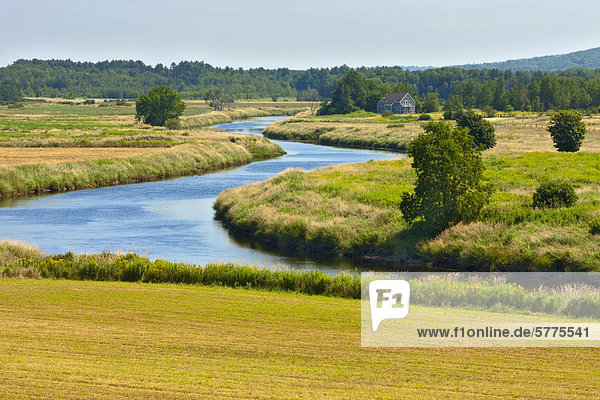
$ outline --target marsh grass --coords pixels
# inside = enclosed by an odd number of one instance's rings
[[[205,172],[244,164],[254,161],[284,155],[284,150],[264,138],[193,129],[170,129],[136,124],[130,110],[131,106],[117,107],[73,106],[54,103],[28,104],[20,110],[0,109],[0,198],[14,197],[40,193],[80,189],[144,181]],[[251,115],[256,109],[245,108],[241,110],[234,110],[226,116],[233,118],[242,115]],[[106,113],[103,108],[117,108],[119,113]],[[257,110],[263,114],[270,111]]]
[[[355,114],[324,116],[310,116],[306,113],[270,125],[265,132],[265,136],[275,139],[286,140],[304,140],[322,144],[350,147],[381,148],[404,152],[410,140],[422,132],[421,123],[416,115],[399,115],[383,118],[376,114],[360,112]],[[546,129],[550,118],[544,114],[526,113],[487,119],[495,126],[497,140],[497,146],[486,151],[486,154],[496,154],[512,152],[556,152],[552,140]],[[591,115],[583,118],[588,132],[581,148],[582,152],[600,152],[600,115]],[[440,115],[436,113],[432,117],[439,119]]]
[[[434,238],[428,238],[419,231],[418,226],[408,227],[404,221],[398,207],[402,192],[413,190],[414,174],[407,159],[380,161],[331,167],[311,172],[288,170],[267,181],[225,191],[214,202],[218,217],[231,229],[264,242],[292,251],[357,257],[374,256],[399,260],[420,257],[436,265],[468,270],[547,271],[571,271],[600,270],[600,239],[589,232],[589,222],[600,215],[600,170],[596,153],[559,154],[555,153],[488,154],[483,158],[487,168],[483,178],[497,190],[483,210],[481,220],[471,224],[456,225]],[[576,188],[580,200],[572,207],[559,209],[533,209],[531,197],[539,182],[553,178],[567,178]]]
[[[257,108],[253,107],[241,107],[223,111],[212,111],[201,115],[189,116],[183,116],[181,119],[183,128],[186,129],[197,128],[226,123],[236,120],[241,120],[255,117],[279,115],[280,116],[288,116],[297,114],[305,110],[305,108],[275,107],[261,107]]]
[[[52,256],[46,255],[36,248],[21,242],[4,241],[0,243],[0,277],[33,277],[58,279],[166,283],[237,287],[284,291],[349,298],[360,298],[360,276],[341,273],[333,277],[318,271],[274,270],[230,263],[210,263],[202,267],[191,264],[170,262],[158,259],[153,261],[135,254],[118,254],[106,252],[97,254],[84,254],[76,255],[71,252]]]
[[[262,138],[236,138],[231,140],[207,141],[200,143],[182,145],[160,151],[123,158],[114,158],[69,162],[31,164],[12,166],[0,166],[0,198],[14,197],[51,192],[73,190],[128,183],[148,181],[184,175],[202,173],[244,164],[257,160],[285,154],[280,147]]]
[[[211,263],[201,266],[184,263],[176,263],[158,259],[153,261],[135,254],[118,254],[107,252],[92,254],[75,254],[71,252],[49,256],[33,246],[20,242],[5,241],[0,243],[0,277],[13,278],[32,278],[186,284],[281,291],[357,299],[361,298],[361,279],[358,275],[342,273],[333,277],[316,270],[300,271],[278,268],[273,269],[229,263]],[[440,307],[476,309],[516,313],[539,313],[572,317],[600,319],[600,291],[596,287],[567,285],[556,288],[543,288],[526,289],[518,285],[501,281],[462,281],[450,276],[437,276],[411,280],[411,304]]]

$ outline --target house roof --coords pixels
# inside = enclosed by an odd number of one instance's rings
[[[392,104],[395,102],[402,100],[408,93],[404,92],[402,93],[390,93],[386,95],[383,99],[385,102],[385,104]]]

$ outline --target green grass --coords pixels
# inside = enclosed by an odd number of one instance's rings
[[[596,368],[598,353],[596,349],[572,348],[445,348],[426,349],[422,348],[382,349],[360,347],[360,302],[356,300],[252,290],[182,285],[16,279],[0,279],[0,363],[2,367],[0,398],[191,398],[206,399],[241,398],[274,399],[288,398],[343,399],[435,398],[462,399],[488,398],[559,399],[588,399],[600,389]]]
[[[409,160],[382,161],[333,167],[311,172],[291,170],[268,181],[222,192],[215,203],[217,215],[231,229],[286,250],[308,253],[321,253],[351,257],[376,256],[400,261],[416,257],[435,264],[470,270],[529,270],[538,271],[571,270],[600,270],[600,239],[589,232],[589,222],[600,214],[600,171],[596,153],[560,154],[556,153],[493,154],[483,158],[486,165],[485,179],[497,189],[489,205],[484,208],[481,221],[466,225],[460,224],[429,240],[405,223],[398,208],[401,193],[412,190],[414,176]],[[539,181],[563,177],[568,179],[576,186],[579,200],[573,208],[533,210],[531,197]]]

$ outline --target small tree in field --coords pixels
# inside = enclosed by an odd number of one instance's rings
[[[155,126],[164,126],[167,120],[172,119],[178,119],[183,113],[185,109],[185,105],[177,93],[167,86],[157,86],[150,89],[147,95],[141,95],[136,101],[136,120]]]
[[[473,138],[476,145],[481,146],[485,149],[489,149],[495,146],[496,144],[495,130],[492,124],[480,115],[471,110],[469,110],[462,113],[462,115],[457,120],[457,126],[460,128],[465,128],[469,130],[469,133]]]
[[[586,127],[582,120],[581,114],[569,111],[559,111],[552,116],[547,129],[550,133],[554,143],[554,146],[561,152],[577,152],[580,148],[586,133]]]
[[[401,201],[400,208],[406,221],[412,223],[417,220],[424,221],[426,228],[434,233],[441,231],[456,223],[473,221],[478,217],[481,209],[487,202],[490,194],[481,181],[484,168],[480,152],[465,129],[451,128],[447,123],[430,121],[424,125],[425,132],[412,141],[408,149],[408,154],[413,157],[412,167],[416,170],[417,180],[413,194],[404,193]]]

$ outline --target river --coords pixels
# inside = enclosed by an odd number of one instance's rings
[[[245,264],[257,264],[268,267],[287,266],[298,269],[320,269],[327,273],[360,270],[370,267],[346,260],[334,259],[311,259],[273,253],[250,241],[234,239],[214,217],[213,202],[221,191],[254,182],[262,181],[288,168],[300,168],[311,170],[329,165],[399,157],[398,153],[330,147],[298,142],[276,141],[288,153],[280,158],[257,162],[233,169],[201,175],[145,183],[133,184],[47,195],[0,203],[0,238],[30,242],[49,253],[117,251],[135,252],[153,259],[160,258],[172,261],[190,262],[202,265],[212,261],[238,261]],[[263,117],[240,122],[217,125],[212,128],[243,134],[259,135],[267,125],[285,117]]]

